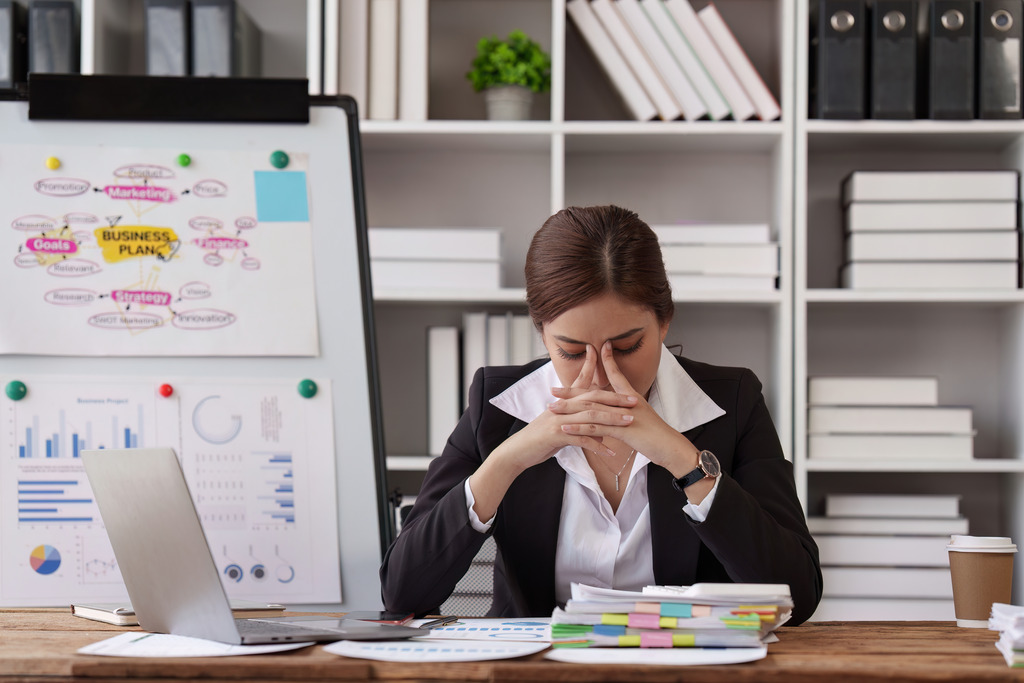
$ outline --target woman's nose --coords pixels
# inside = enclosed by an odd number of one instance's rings
[[[603,389],[607,387],[609,383],[606,372],[603,367],[603,364],[599,359],[595,368],[593,382],[596,387]]]

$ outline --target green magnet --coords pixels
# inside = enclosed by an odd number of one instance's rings
[[[281,150],[276,150],[270,156],[270,161],[271,165],[278,169],[284,169],[289,163],[289,158],[288,154]]]
[[[298,384],[298,391],[301,396],[305,398],[311,398],[316,395],[318,389],[317,385],[313,380],[305,379]]]
[[[27,393],[27,387],[23,382],[15,380],[8,383],[5,390],[8,397],[12,400],[17,401],[23,399]]]
[[[187,154],[182,153],[177,156],[177,162],[179,166],[184,167],[188,167],[192,161],[191,157]]]

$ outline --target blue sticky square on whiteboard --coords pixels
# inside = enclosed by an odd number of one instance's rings
[[[308,198],[305,171],[255,171],[254,175],[257,217],[258,222],[305,222],[309,220]]]

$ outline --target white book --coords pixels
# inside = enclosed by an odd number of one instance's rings
[[[591,8],[589,0],[569,0],[566,5],[567,12],[624,103],[636,121],[647,121],[657,118],[658,112],[650,98],[647,94]]]
[[[949,562],[946,547],[949,541],[949,535],[928,536],[924,535],[908,536],[836,535],[819,534],[814,536],[819,552],[819,558],[822,565],[843,566],[949,567]]]
[[[428,116],[429,51],[428,44],[429,0],[400,0],[399,10],[398,59],[398,118],[403,121],[426,121]]]
[[[943,262],[920,262],[902,261],[898,262],[854,262],[844,265],[841,272],[841,287],[853,289],[906,289],[929,290],[973,289],[1018,289],[1018,266],[1016,262],[977,261]]]
[[[459,328],[444,326],[429,327],[427,340],[428,354],[428,453],[433,456],[440,455],[459,419],[462,393],[460,375]]]
[[[814,376],[808,379],[808,403],[812,405],[893,406],[938,406],[938,379],[934,377],[904,377],[890,376],[874,377]]]
[[[477,370],[487,365],[488,339],[487,341],[488,314],[484,312],[476,312],[468,311],[463,313],[462,334],[463,400],[464,405],[468,405],[467,399],[472,381]]]
[[[339,74],[341,37],[340,6],[341,0],[323,0],[323,82],[322,95],[333,96],[339,94]]]
[[[973,432],[971,408],[928,406],[924,407],[902,406],[811,406],[808,410],[808,432],[819,434],[833,433],[926,434],[969,434]]]
[[[708,74],[703,65],[669,13],[663,0],[640,0],[641,6],[680,67],[707,108],[709,117],[713,120],[722,120],[731,114],[729,106]]]
[[[482,261],[501,260],[502,230],[495,228],[371,228],[367,231],[370,255],[374,259],[457,260]]]
[[[759,118],[763,121],[774,121],[782,115],[777,101],[744,51],[712,2],[698,12],[699,17],[732,71],[740,82],[744,90],[750,98]]]
[[[488,315],[486,366],[503,366],[509,364],[508,356],[509,346],[509,341],[508,337],[509,331],[508,317],[504,315]]]
[[[693,49],[728,104],[734,120],[744,121],[756,116],[756,111],[753,103],[732,71],[717,46],[688,0],[667,0],[666,6],[680,30]]]
[[[846,245],[847,260],[854,262],[865,261],[1017,261],[1018,255],[1019,233],[1015,230],[997,231],[953,232],[854,232],[848,234]]]
[[[395,120],[397,116],[398,64],[398,0],[370,0],[369,27],[369,81],[368,85],[369,105],[368,118],[376,120]]]
[[[837,598],[833,597],[823,598],[810,619],[811,622],[831,621],[954,621],[954,605],[950,595],[948,599],[906,598]]]
[[[512,314],[509,321],[509,365],[524,365],[535,358],[535,339],[539,334],[530,316],[522,314]]]
[[[323,3],[319,0],[307,0],[306,5],[307,36],[306,47],[306,70],[308,85],[308,94],[313,95],[321,95],[323,90],[323,80],[324,36],[321,30],[321,25],[324,21],[323,10]],[[232,51],[228,50],[228,55]]]
[[[942,535],[946,537],[955,534],[969,534],[969,523],[967,518],[909,518],[857,517],[807,517],[808,530],[813,534],[903,535]]]
[[[642,85],[663,120],[672,121],[682,117],[682,110],[634,37],[612,0],[592,0],[591,7],[612,40]]]
[[[651,62],[662,77],[676,101],[680,105],[685,119],[690,121],[702,119],[708,115],[708,109],[691,82],[675,60],[637,0],[615,0],[616,5],[639,43],[646,52]]]
[[[775,276],[719,275],[667,272],[671,289],[675,292],[694,291],[702,292],[717,291],[744,292],[752,292],[775,291],[777,280]]]
[[[340,7],[341,41],[339,46],[338,87],[340,94],[350,95],[357,103],[360,118],[367,119],[368,109],[368,84],[369,36],[369,0],[338,0]]]
[[[680,224],[651,224],[651,228],[656,234],[660,243],[664,245],[673,244],[714,244],[737,243],[747,244],[768,243],[770,239],[770,228],[768,224],[684,223]]]
[[[842,182],[842,200],[844,206],[854,201],[892,201],[901,202],[924,201],[1016,201],[1019,196],[1019,174],[1015,171],[854,171]]]
[[[953,434],[809,434],[808,439],[808,458],[815,459],[865,461],[905,461],[909,460],[948,461],[970,461],[973,457],[973,435]]]
[[[371,259],[371,274],[374,290],[409,288],[437,288],[467,290],[495,290],[500,288],[501,263],[497,261],[414,260],[387,259]]]
[[[928,201],[906,202],[900,201],[882,202],[854,201],[847,206],[845,216],[845,227],[847,231],[881,231],[890,230],[923,231],[948,230],[956,231],[977,230],[1015,230],[1018,226],[1018,206],[1016,201]]]
[[[779,252],[777,243],[763,244],[668,245],[663,245],[661,249],[666,271],[677,273],[688,273],[718,275],[776,276],[779,271]]]
[[[829,517],[867,517],[938,518],[956,519],[960,517],[960,496],[952,494],[843,494],[834,493],[825,495],[825,514]]]
[[[822,567],[823,587],[823,595],[829,597],[856,597],[935,598],[952,599],[952,590],[949,568],[936,567]]]

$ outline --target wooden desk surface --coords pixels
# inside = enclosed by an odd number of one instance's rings
[[[515,660],[448,664],[403,664],[351,659],[327,653],[320,645],[282,654],[219,658],[165,659],[137,659],[76,655],[77,648],[127,630],[53,611],[0,610],[0,682],[58,683],[62,680],[130,679],[153,682],[189,679],[267,681],[474,681],[501,682],[552,681],[585,683],[611,681],[669,682],[804,681],[854,682],[869,681],[957,681],[1024,680],[1024,670],[1010,669],[994,645],[998,634],[984,629],[961,629],[951,622],[823,622],[779,629],[780,642],[768,646],[768,658],[752,663],[727,666],[678,667],[565,664],[547,661],[539,654]]]

